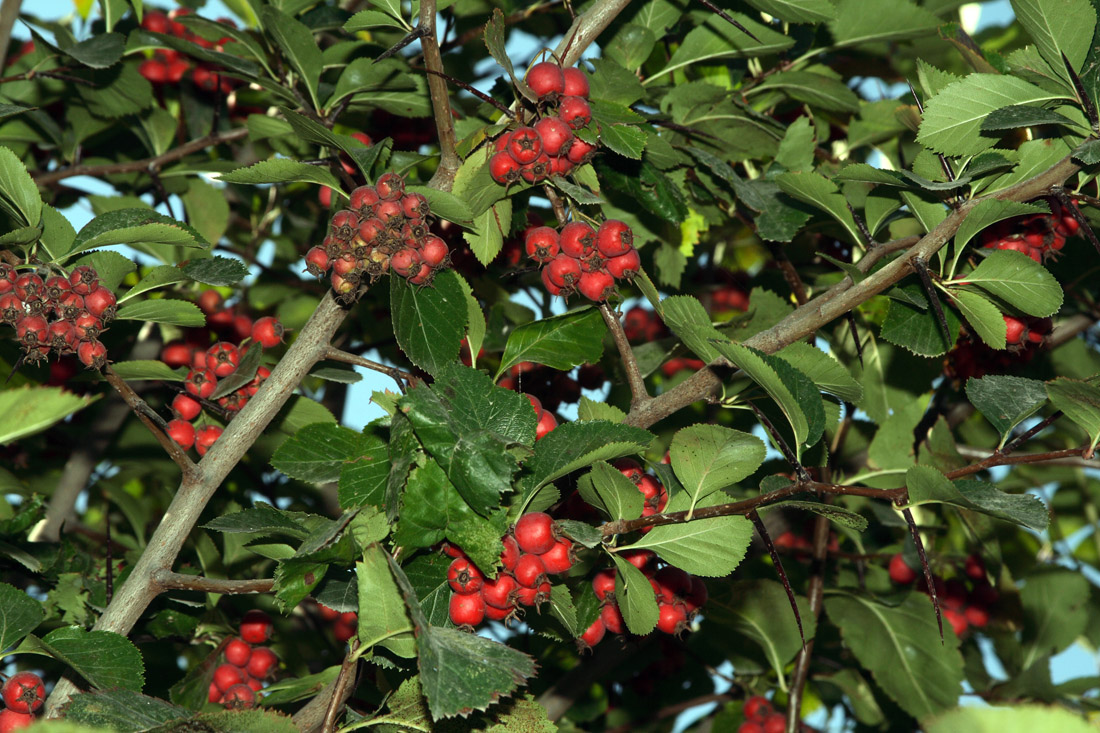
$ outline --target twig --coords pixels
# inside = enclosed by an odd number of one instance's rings
[[[755,509],[746,513],[746,517],[752,522],[761,539],[764,543],[771,557],[776,571],[786,592],[799,630],[800,637],[805,647],[806,641],[800,614],[793,589],[783,566],[782,561],[764,523]]]
[[[268,593],[272,591],[274,584],[274,579],[253,579],[241,580],[217,579],[179,573],[162,569],[153,574],[153,581],[163,590],[182,590],[229,595],[256,594]]]
[[[1085,217],[1071,197],[1066,194],[1062,186],[1052,187],[1051,192],[1059,201],[1065,209],[1069,211],[1070,213],[1078,223],[1080,228],[1084,235],[1093,245],[1099,254],[1100,252],[1100,240]],[[1094,108],[1091,114],[1095,115],[1096,112]]]
[[[903,507],[902,512],[911,534],[922,568],[929,595],[935,611],[942,645],[943,642],[943,629],[941,608],[932,572],[928,563],[922,540],[910,507]]]
[[[39,186],[49,186],[69,177],[86,175],[96,177],[122,173],[145,171],[158,168],[167,163],[175,161],[213,145],[234,141],[247,136],[248,132],[246,127],[232,130],[190,141],[156,156],[138,160],[97,165],[76,165],[61,169],[42,173],[33,177]]]
[[[372,65],[380,62],[392,56],[419,38],[422,38],[425,34],[425,29],[418,25],[399,41],[372,61]]]
[[[393,379],[402,387],[402,381],[406,382],[411,385],[420,381],[416,376],[395,367],[391,367],[342,350],[330,345],[325,351],[324,358],[367,368],[385,374]]]
[[[605,301],[599,305],[599,309],[617,347],[632,395],[631,408],[650,399],[643,378],[633,351],[617,316]]]
[[[813,542],[813,561],[812,572],[809,582],[808,598],[810,611],[815,619],[820,616],[824,589],[825,561],[828,553],[829,519],[824,516],[818,516],[815,520]],[[796,733],[800,727],[801,703],[804,687],[809,675],[809,669],[816,638],[805,641],[795,661],[795,666],[790,685],[787,712],[787,733]]]
[[[431,75],[429,78],[433,78],[437,77],[455,86],[460,88],[488,104],[494,107],[510,118],[515,119],[517,114],[498,100],[495,99],[462,80],[442,72],[427,68],[421,69]]]
[[[427,78],[441,154],[440,163],[429,185],[444,191],[450,191],[455,176],[462,162],[455,150],[456,141],[452,111],[448,90],[444,79],[437,75],[443,73],[443,65],[436,34],[437,0],[421,0],[418,27],[422,30],[420,39],[426,68],[431,72]]]
[[[334,686],[331,700],[326,711],[322,727],[322,733],[332,733],[335,729],[337,716],[346,701],[349,691],[349,682],[358,663],[358,658],[356,654],[359,644],[358,638],[353,638],[350,643]]]
[[[723,10],[715,5],[709,0],[698,0],[705,6],[720,17],[725,20],[757,42],[762,43],[758,38],[740,23]]]
[[[800,483],[804,484],[812,480],[808,473],[782,435],[766,415],[754,403],[748,402],[750,407],[758,419],[774,440],[787,461],[794,467]]]
[[[911,264],[913,268],[918,275],[932,308],[944,337],[945,349],[950,350],[953,345],[950,332],[939,296],[932,281],[925,261],[918,257],[914,257]]]

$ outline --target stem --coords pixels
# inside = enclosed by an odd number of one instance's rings
[[[145,425],[168,454],[172,461],[180,467],[185,481],[197,479],[198,474],[198,467],[190,458],[180,445],[170,438],[158,424],[148,415],[151,410],[142,398],[108,365],[103,368],[102,372],[105,378],[116,390],[141,422]]]
[[[183,590],[230,595],[267,593],[273,591],[274,579],[233,580],[223,579],[216,579],[178,573],[164,569],[160,569],[153,574],[153,581],[163,590]]]
[[[815,521],[813,543],[813,560],[809,585],[809,608],[815,620],[820,616],[824,587],[824,576],[829,530],[829,520],[823,516],[818,516]],[[795,667],[790,686],[790,695],[787,710],[787,733],[796,733],[800,726],[802,694],[808,677],[811,658],[816,638],[805,642],[796,659]]]
[[[428,74],[427,79],[441,153],[440,164],[429,185],[444,191],[450,191],[455,176],[462,162],[456,153],[454,123],[446,81],[437,74],[443,74],[443,65],[438,43],[436,28],[437,5],[436,0],[421,0],[418,26],[421,31],[421,43],[426,69],[437,73]]]
[[[358,639],[353,638],[350,643],[334,686],[331,700],[326,711],[322,727],[322,733],[332,733],[335,729],[337,715],[350,694],[352,688],[349,682],[358,663],[358,657],[356,653],[359,646]]]
[[[562,40],[555,49],[554,53],[560,60],[561,66],[572,66],[578,61],[584,51],[617,16],[629,4],[630,0],[596,0],[586,12],[576,17],[570,29],[565,34]]]
[[[387,375],[394,379],[398,386],[403,391],[402,381],[410,384],[414,384],[420,381],[417,377],[396,367],[391,367],[342,350],[330,345],[325,351],[324,358],[367,368]]]
[[[599,309],[618,349],[632,394],[632,408],[650,399],[633,351],[628,341],[619,319],[607,303],[600,303]]]

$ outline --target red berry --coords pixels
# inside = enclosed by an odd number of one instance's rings
[[[521,166],[511,155],[503,151],[494,154],[490,160],[489,166],[491,178],[499,184],[508,185],[517,182],[521,176]]]
[[[449,584],[455,593],[464,594],[476,593],[481,590],[484,582],[484,576],[471,561],[465,558],[455,558],[449,567],[447,575]]]
[[[615,293],[615,285],[614,280],[610,273],[603,271],[583,272],[578,283],[578,290],[586,297],[595,302],[604,302]]]
[[[487,605],[500,609],[512,609],[515,605],[515,594],[519,586],[515,579],[512,575],[502,573],[494,580],[485,580],[480,591],[482,597]]]
[[[766,698],[761,696],[754,696],[747,699],[743,707],[743,713],[746,718],[762,720],[767,717],[774,711],[770,701]]]
[[[574,258],[562,252],[550,262],[543,271],[548,282],[561,289],[571,289],[580,279],[582,275],[580,263]]]
[[[547,434],[556,428],[558,424],[557,420],[553,414],[548,411],[544,411],[540,417],[536,427],[536,440],[540,440]]]
[[[682,605],[674,604],[661,604],[659,607],[659,618],[657,624],[657,629],[665,633],[676,635],[683,631],[687,626],[686,611]]]
[[[591,122],[591,109],[588,103],[583,97],[575,96],[563,96],[560,102],[558,110],[558,114],[561,119],[574,130],[584,127]]]
[[[498,608],[486,603],[485,608],[485,615],[486,619],[494,621],[502,621],[506,623],[515,616],[516,610],[515,604],[505,608]]]
[[[539,556],[548,574],[559,574],[567,572],[571,569],[574,563],[573,556],[573,543],[569,540],[565,538],[560,538],[547,552],[543,553]]]
[[[41,707],[45,699],[45,693],[43,681],[37,674],[30,672],[20,672],[11,676],[0,691],[6,707],[18,713],[33,713]]]
[[[233,709],[250,709],[256,706],[256,695],[252,688],[243,682],[232,686],[224,692],[221,702],[226,708]]]
[[[982,581],[986,579],[986,571],[982,557],[972,554],[966,558],[965,562],[964,571],[967,576],[973,580]]]
[[[541,154],[532,162],[521,166],[520,173],[523,180],[529,183],[535,183],[544,180],[549,177],[551,168],[551,162],[549,157],[545,153]]]
[[[165,14],[155,11],[146,11],[143,16],[141,25],[143,29],[153,33],[168,33],[170,29],[170,22]]]
[[[200,456],[204,456],[208,450],[217,440],[223,432],[223,428],[215,425],[207,425],[197,429],[195,437],[195,448]]]
[[[115,295],[108,289],[101,286],[84,296],[85,309],[93,315],[101,318],[106,321],[114,318],[116,301]]]
[[[82,296],[86,296],[99,286],[98,275],[94,268],[87,266],[78,266],[70,273],[69,280],[73,292]],[[18,290],[18,280],[17,282],[17,292]]]
[[[540,271],[540,278],[544,287],[550,295],[559,295],[563,293],[563,288],[555,284],[551,279],[551,274],[549,268],[545,268]],[[567,289],[566,295],[569,294],[573,291],[571,287]],[[501,385],[504,386],[503,383],[503,379]]]
[[[217,378],[214,372],[209,369],[193,369],[188,373],[185,383],[185,390],[192,395],[205,399],[210,397],[216,389],[217,383]]]
[[[422,264],[419,272],[412,277],[408,278],[408,282],[413,285],[422,286],[426,285],[430,283],[434,273],[434,270],[426,263]]]
[[[589,82],[586,75],[580,68],[575,67],[563,68],[564,86],[564,94],[570,96],[576,96],[586,98],[589,96],[590,90]]]
[[[265,642],[272,636],[273,625],[269,616],[261,611],[253,609],[247,612],[242,620],[240,627],[240,636],[245,641],[254,644],[261,644]]]
[[[249,674],[257,679],[266,679],[274,673],[278,663],[278,659],[274,652],[268,647],[257,647],[252,652],[251,657],[247,663],[247,669]]]
[[[549,551],[557,540],[557,531],[552,517],[542,512],[530,512],[520,517],[515,526],[515,538],[520,549],[525,553],[536,555]],[[532,583],[524,583],[517,574],[517,578],[523,584],[531,587]]]
[[[371,210],[373,206],[380,198],[374,186],[361,186],[353,190],[350,195],[349,208],[354,211],[358,212],[362,216]]]
[[[600,253],[607,259],[624,255],[633,250],[633,232],[627,224],[618,220],[607,220],[600,225],[596,237],[596,245]]]
[[[606,633],[606,627],[601,619],[597,618],[581,636],[580,640],[584,643],[585,647],[591,648],[600,642]]]
[[[246,642],[238,638],[234,638],[227,643],[224,652],[226,662],[241,668],[246,667],[252,654],[252,647]]]
[[[357,626],[346,622],[342,620],[338,620],[333,625],[333,633],[338,642],[344,643],[356,636],[357,630]]]
[[[917,572],[906,563],[901,553],[897,553],[891,557],[889,564],[889,576],[893,582],[902,585],[909,585],[916,581],[918,576]]]
[[[27,713],[20,713],[11,709],[0,710],[0,733],[7,733],[29,727],[38,719],[33,714]]]
[[[763,728],[760,723],[749,721],[745,721],[737,728],[737,733],[763,733]]]
[[[550,157],[550,167],[549,174],[552,176],[557,176],[561,177],[567,175],[575,165],[564,156]]]
[[[592,580],[592,584],[593,590],[597,598],[602,601],[605,600],[613,599],[616,583],[616,571],[612,568],[606,568],[597,572]]]
[[[576,165],[580,165],[591,159],[595,152],[596,148],[596,144],[587,143],[579,138],[575,138],[569,149],[567,155],[568,160]]]
[[[381,199],[398,200],[403,196],[405,189],[404,179],[396,173],[390,172],[380,176],[375,185],[375,189]]]
[[[105,346],[97,340],[82,341],[77,350],[77,355],[79,359],[86,367],[96,369],[102,368],[107,363]]]
[[[316,276],[320,276],[324,274],[328,271],[330,264],[328,255],[324,249],[320,247],[312,247],[307,253],[305,258],[307,265],[307,271]]]
[[[948,608],[943,610],[943,618],[949,622],[956,636],[960,636],[968,630],[969,623],[965,615],[953,609]]]
[[[201,411],[201,404],[185,394],[179,393],[173,400],[171,405],[173,412],[183,420],[188,421],[194,420],[198,416]]]
[[[640,256],[637,250],[632,249],[625,254],[606,260],[604,264],[608,272],[616,279],[631,279],[641,270]]]
[[[596,232],[591,226],[584,222],[572,222],[565,225],[560,232],[559,245],[562,253],[570,257],[580,259],[590,257],[596,250]]]
[[[530,607],[538,605],[548,600],[551,594],[551,584],[545,581],[536,587],[529,588],[524,586],[517,586],[516,596],[517,602],[521,605]]]
[[[397,274],[405,278],[409,278],[417,274],[420,270],[423,263],[420,253],[414,249],[407,247],[400,250],[393,255],[390,260],[390,267]]]
[[[421,242],[420,255],[424,263],[433,269],[442,266],[446,261],[449,254],[449,249],[447,243],[442,239],[435,235],[430,235]]]
[[[783,714],[776,713],[764,719],[762,729],[764,733],[785,733],[786,729],[786,720]]]
[[[667,604],[678,603],[690,594],[692,587],[691,576],[684,571],[673,566],[665,566],[656,572],[651,582],[656,583],[658,602]]]
[[[565,78],[561,68],[556,62],[541,62],[532,66],[528,71],[525,81],[539,99],[564,93],[565,88]]]
[[[185,450],[191,448],[195,440],[195,428],[191,423],[180,419],[174,419],[168,422],[166,433],[170,438]]]
[[[505,149],[516,162],[524,165],[532,163],[543,153],[543,144],[539,134],[534,128],[525,126],[516,129],[509,136]]]
[[[243,672],[239,667],[232,664],[221,664],[214,670],[213,681],[218,688],[224,692],[232,686],[243,683]]]
[[[449,606],[449,618],[456,626],[475,627],[483,621],[485,616],[485,603],[480,593],[470,594],[453,594],[450,599]]]
[[[69,321],[63,320],[58,320],[49,324],[47,335],[50,346],[59,353],[70,353],[75,350],[78,342],[75,327]]]
[[[602,607],[600,617],[608,631],[617,634],[621,634],[625,633],[625,621],[618,606],[614,603],[608,603]]]
[[[547,226],[543,226],[530,229],[526,232],[525,243],[525,249],[528,256],[538,262],[543,263],[549,262],[559,254],[559,236],[556,230]]]
[[[413,193],[407,194],[401,199],[402,208],[405,214],[409,219],[426,218],[431,215],[431,211],[430,206],[426,198],[420,194]]]
[[[542,561],[538,555],[532,554],[521,554],[514,570],[513,574],[520,586],[528,588],[537,588],[541,583],[545,582],[546,569]]]
[[[543,407],[540,400],[535,396],[530,394],[526,394],[526,396],[530,402],[534,410],[537,417],[541,416],[544,411]]]
[[[983,628],[989,623],[989,612],[984,608],[977,606],[967,606],[964,611],[964,616],[969,625],[978,628]]]
[[[259,318],[253,323],[251,331],[251,338],[262,345],[266,349],[273,348],[281,344],[284,333],[284,328],[277,318],[270,316]]]
[[[225,342],[219,342],[207,349],[205,359],[207,370],[212,371],[216,377],[227,377],[235,371],[240,362],[241,355],[239,349],[231,343]]]
[[[506,535],[503,539],[503,549],[500,558],[501,563],[505,570],[509,571],[513,570],[518,562],[520,555],[520,549],[515,539],[510,535]]]
[[[211,682],[208,689],[208,701],[212,703],[220,703],[223,695],[222,691],[212,682]]]
[[[566,155],[574,139],[572,129],[560,118],[547,115],[534,124],[534,130],[541,140],[542,150],[547,156],[556,157]]]
[[[694,612],[706,604],[709,596],[709,591],[703,579],[697,576],[691,576],[691,588],[688,594],[684,599],[685,604],[689,613]]]
[[[11,325],[13,325],[27,315],[23,301],[11,292],[0,296],[0,320]],[[72,297],[78,298],[81,296],[73,296]],[[82,298],[80,307],[82,308]]]
[[[1006,326],[1007,333],[1006,338],[1008,345],[1018,345],[1027,339],[1028,333],[1027,325],[1021,320],[1012,316],[1003,315]]]

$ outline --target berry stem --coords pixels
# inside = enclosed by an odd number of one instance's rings
[[[823,604],[825,561],[827,557],[830,526],[829,519],[823,515],[815,518],[813,541],[813,559],[808,591],[809,608],[815,620],[820,616]],[[815,639],[811,639],[805,642],[796,659],[791,679],[787,712],[787,731],[796,732],[800,727],[802,693],[809,674],[810,663],[814,647]]]

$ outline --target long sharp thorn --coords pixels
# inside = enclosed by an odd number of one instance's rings
[[[864,366],[863,357],[863,350],[860,338],[858,333],[856,321],[854,315],[851,311],[848,311],[846,315],[852,334],[858,359],[862,367]]]
[[[1067,57],[1063,51],[1061,54],[1063,63],[1076,92],[1083,108],[1089,120],[1094,133],[1100,134],[1100,120],[1098,116],[1097,110],[1091,98],[1086,92],[1080,78],[1073,68]]]
[[[955,181],[955,176],[953,169],[945,156],[939,152],[938,157],[941,163],[942,168],[948,181]],[[907,78],[906,82],[918,109],[923,117],[923,106],[911,82]]]
[[[472,94],[483,101],[493,106],[510,118],[515,118],[515,113],[497,100],[484,93],[461,80],[441,72],[431,69],[421,69],[425,72],[434,74],[443,78],[452,84],[459,87]]]
[[[750,400],[749,405],[762,425],[771,436],[786,459],[794,468],[800,484],[810,483],[812,478],[791,449],[784,438],[778,431],[768,417],[754,404]]]
[[[702,4],[728,22],[759,43],[763,42],[740,23],[729,15],[725,11],[718,7],[708,0],[699,0]]]
[[[372,65],[377,63],[392,56],[410,44],[424,35],[424,30],[418,25],[397,43],[372,61]]]
[[[943,642],[943,627],[941,610],[932,574],[915,521],[909,508],[903,508],[903,515],[907,523],[921,563],[925,579],[935,611],[942,645]]]
[[[850,203],[845,202],[864,240],[865,245],[872,247],[877,244],[873,238],[865,222],[856,212]]]
[[[1052,189],[1052,193],[1059,201],[1062,205],[1064,209],[1068,210],[1080,226],[1081,231],[1092,244],[1099,254],[1100,252],[1100,240],[1072,198],[1060,186]]]
[[[926,263],[921,258],[914,258],[912,262],[932,305],[933,311],[942,330],[945,341],[945,348],[950,349],[953,345],[950,333],[940,300],[927,269]]]
[[[752,522],[765,545],[773,561],[777,573],[787,594],[798,628],[804,648],[806,641],[795,595],[778,553],[762,520],[755,509],[746,515]]]

